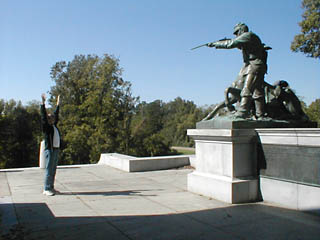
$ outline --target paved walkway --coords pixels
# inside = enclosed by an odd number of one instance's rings
[[[0,171],[0,212],[2,220],[1,224],[2,234],[17,222],[25,234],[23,239],[78,239],[109,239],[126,240],[130,239],[145,240],[161,239],[170,240],[182,240],[193,239],[197,240],[230,239],[320,239],[320,216],[281,208],[261,203],[234,205],[224,203],[186,191],[187,181],[187,174],[193,170],[187,169],[171,170],[137,173],[127,173],[102,165],[85,165],[81,166],[60,167],[57,171],[56,188],[61,193],[53,197],[47,197],[42,194],[42,185],[44,171],[36,168]]]

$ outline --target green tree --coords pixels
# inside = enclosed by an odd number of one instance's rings
[[[143,147],[144,145],[147,153],[147,156],[159,156],[170,155],[173,153],[170,149],[170,145],[166,144],[164,137],[158,133],[155,133],[147,137],[143,140]]]
[[[94,55],[81,55],[75,56],[71,62],[67,63],[64,61],[58,62],[52,67],[51,76],[56,85],[51,88],[52,103],[54,103],[54,96],[61,95],[61,118],[60,125],[63,142],[61,159],[63,163],[69,164],[94,163],[98,161],[101,153],[106,152],[114,152],[125,153],[129,152],[130,124],[133,109],[137,100],[131,93],[131,84],[121,78],[122,70],[119,66],[119,60],[107,54],[100,58]]]
[[[318,58],[320,57],[320,4],[320,0],[302,0],[302,6],[305,10],[302,16],[303,20],[299,24],[301,28],[302,33],[295,36],[293,41],[291,44],[291,50],[295,52],[301,51],[309,57]]]
[[[135,156],[153,156],[168,155],[173,153],[170,149],[170,145],[160,133],[163,128],[164,124],[164,104],[161,100],[157,100],[150,103],[143,102],[138,105],[136,109],[134,118],[132,119],[131,130],[132,128],[131,154]]]
[[[187,136],[187,129],[191,129],[196,127],[196,122],[200,121],[203,117],[203,113],[201,109],[196,106],[192,101],[188,101],[184,100],[179,97],[178,96],[175,100],[168,103],[164,106],[165,111],[164,124],[163,129],[161,133],[170,144],[177,146],[192,146],[195,142]]]
[[[6,102],[1,99],[0,104],[0,168],[25,167],[38,166],[39,147],[41,136],[39,107],[39,104],[31,103],[27,106],[23,106],[21,102],[17,102],[13,100]]]
[[[191,101],[186,101],[179,97],[178,96],[175,100],[168,103],[165,103],[159,100],[149,103],[143,102],[138,105],[136,109],[136,113],[132,121],[132,127],[133,141],[135,145],[132,149],[134,150],[133,155],[140,156],[149,156],[168,155],[173,153],[170,149],[171,145],[180,146],[194,146],[194,141],[187,136],[187,129],[196,128],[196,122],[200,121],[205,116],[206,110],[199,108]]]
[[[317,99],[311,103],[305,111],[306,111],[306,113],[310,119],[311,120],[318,123],[318,127],[320,127],[320,99]]]

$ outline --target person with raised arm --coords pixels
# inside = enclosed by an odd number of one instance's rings
[[[53,114],[47,113],[46,106],[45,108],[46,94],[41,95],[42,100],[41,109],[41,120],[42,130],[44,134],[45,146],[45,157],[46,159],[45,172],[44,189],[43,194],[49,196],[55,195],[56,191],[54,188],[54,184],[56,172],[58,161],[58,157],[60,146],[61,141],[60,136],[60,132],[57,125],[59,118],[59,113],[60,95],[57,97],[56,108]]]

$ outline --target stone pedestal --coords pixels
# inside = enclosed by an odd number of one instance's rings
[[[196,148],[196,170],[192,173],[188,175],[188,190],[200,194],[230,203],[240,203],[256,201],[258,197],[257,162],[256,143],[257,138],[254,129],[189,129],[187,134],[195,140]]]

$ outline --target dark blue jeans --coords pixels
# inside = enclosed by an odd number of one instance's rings
[[[46,164],[46,171],[45,176],[44,189],[47,190],[53,190],[54,188],[54,183],[56,172],[56,170],[58,162],[58,158],[59,150],[58,148],[54,148],[53,150],[45,150]]]

